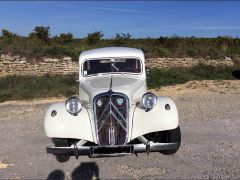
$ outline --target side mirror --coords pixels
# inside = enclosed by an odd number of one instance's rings
[[[78,73],[74,73],[74,78],[77,83],[79,82],[79,74]]]

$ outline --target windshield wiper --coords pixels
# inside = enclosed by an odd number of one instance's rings
[[[116,64],[112,63],[111,62],[111,66],[115,69],[116,69],[117,73],[119,70],[115,65]]]

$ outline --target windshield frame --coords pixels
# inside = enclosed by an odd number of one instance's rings
[[[142,60],[138,57],[132,57],[128,56],[126,57],[120,56],[122,57],[108,57],[92,58],[84,59],[81,64],[81,73],[82,77],[87,77],[96,76],[100,74],[102,75],[113,74],[125,74],[140,75],[143,73],[143,64]],[[140,61],[140,66],[141,70],[140,73],[126,72],[114,72],[98,73],[94,74],[86,75],[83,74],[83,67],[85,62],[90,60],[91,61],[105,59],[114,59],[117,58],[115,59],[119,58],[130,59],[135,59]]]

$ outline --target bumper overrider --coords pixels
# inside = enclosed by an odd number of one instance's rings
[[[57,155],[67,155],[74,156],[77,158],[80,156],[88,155],[90,157],[96,157],[115,156],[119,156],[124,155],[141,153],[158,152],[164,150],[172,150],[177,149],[178,146],[177,143],[154,143],[150,141],[146,143],[136,144],[119,145],[109,146],[79,146],[75,145],[68,147],[47,147],[47,153]]]

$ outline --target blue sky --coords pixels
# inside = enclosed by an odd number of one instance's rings
[[[136,38],[145,37],[153,37],[178,35],[183,36],[193,36],[210,37],[222,35],[235,36],[240,36],[240,1],[190,1],[174,1],[169,2],[165,1],[98,1],[58,1],[26,1],[22,2],[18,1],[0,1],[0,29],[7,29],[21,35],[28,35],[36,25],[50,26],[52,35],[70,32],[76,37],[80,38],[85,37],[88,33],[101,30],[104,34],[106,38],[112,38],[117,32],[130,33]]]

